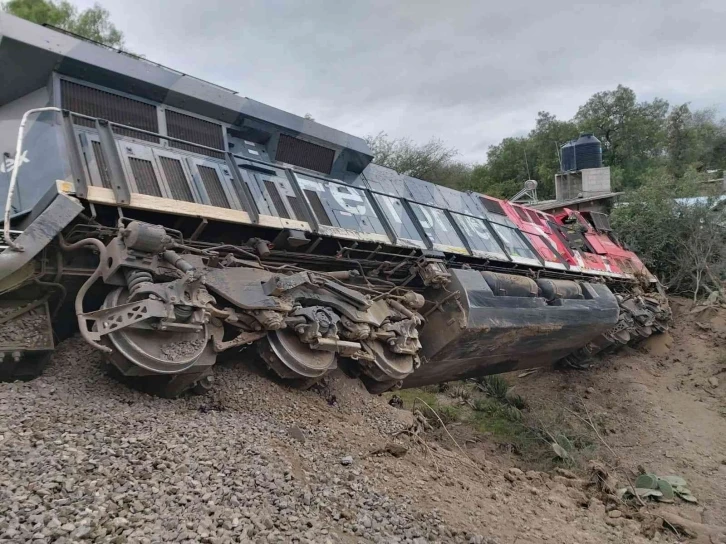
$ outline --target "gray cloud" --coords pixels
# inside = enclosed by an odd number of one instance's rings
[[[726,88],[726,4],[723,0],[665,1],[560,1],[401,1],[363,0],[355,2],[294,0],[240,1],[206,0],[103,0],[117,26],[125,32],[128,46],[155,61],[239,91],[244,95],[299,114],[311,113],[318,121],[361,136],[382,131],[424,142],[434,135],[460,150],[465,161],[482,162],[488,146],[507,136],[526,133],[533,125],[537,111],[546,110],[568,119],[592,93],[626,83],[642,98],[659,96],[675,102],[691,101],[695,107],[721,106]]]

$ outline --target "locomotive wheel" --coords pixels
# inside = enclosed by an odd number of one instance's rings
[[[114,350],[109,356],[113,364],[125,375],[156,374],[176,374],[186,371],[196,364],[205,352],[209,337],[207,324],[199,331],[180,332],[162,331],[151,329],[127,327],[105,335],[102,341]],[[128,297],[128,291],[124,289],[116,289],[107,295],[103,308],[113,307],[125,303]]]
[[[260,355],[266,364],[270,366],[275,373],[282,378],[295,379],[304,378],[313,379],[322,377],[328,371],[335,368],[337,358],[335,352],[312,349],[301,341],[295,332],[289,329],[283,329],[275,331],[271,331],[257,343]]]
[[[409,355],[395,353],[391,351],[380,341],[367,341],[365,343],[371,350],[375,356],[375,371],[367,373],[378,381],[397,381],[403,379],[413,372],[413,356]]]

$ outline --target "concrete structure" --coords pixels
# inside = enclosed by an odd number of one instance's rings
[[[567,208],[579,211],[590,211],[608,213],[617,197],[624,193],[611,191],[610,167],[600,167],[559,173],[555,174],[555,185],[556,199],[531,203],[529,206],[550,213],[556,214]]]
[[[555,175],[555,180],[556,200],[561,201],[579,198],[586,198],[611,192],[610,167],[603,167],[576,171],[559,173]]]

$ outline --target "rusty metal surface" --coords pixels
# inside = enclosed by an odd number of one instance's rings
[[[0,280],[4,279],[28,263],[44,249],[83,209],[80,203],[74,198],[62,193],[58,193],[51,203],[15,240],[24,250],[18,251],[9,248],[0,253]]]
[[[213,292],[219,295],[234,305],[244,309],[275,309],[279,307],[278,299],[267,295],[262,284],[273,277],[272,273],[264,270],[242,267],[237,268],[209,269],[205,275],[205,284]]]
[[[442,304],[443,311],[432,312],[421,332],[423,365],[404,381],[404,387],[415,387],[428,384],[551,364],[588,343],[613,327],[617,322],[619,313],[617,300],[605,285],[591,284],[595,298],[587,300],[563,300],[560,305],[551,305],[542,297],[518,297],[496,296],[480,273],[470,270],[452,270],[452,283],[450,290],[461,291],[461,311],[453,299]]]
[[[312,349],[301,341],[296,334],[288,329],[272,331],[260,342],[260,354],[265,361],[269,365],[282,377],[287,376],[297,378],[301,377],[310,378],[321,377],[330,370],[336,368],[337,353],[333,351]]]

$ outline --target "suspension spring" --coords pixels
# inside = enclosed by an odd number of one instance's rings
[[[153,278],[150,272],[144,270],[132,269],[125,269],[125,276],[130,296],[133,295],[143,284],[153,283]]]
[[[194,310],[193,306],[185,305],[175,305],[174,308],[175,317],[176,317],[178,321],[184,322],[188,321],[191,316]]]

